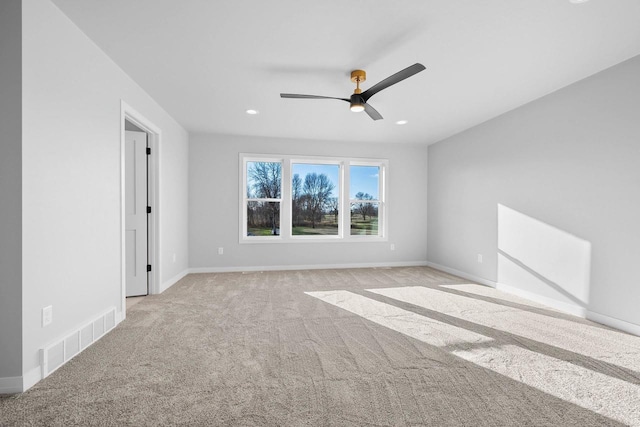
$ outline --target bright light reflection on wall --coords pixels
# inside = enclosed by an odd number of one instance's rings
[[[589,301],[591,250],[591,243],[550,225],[498,203],[498,282],[531,293],[581,307],[586,307]]]

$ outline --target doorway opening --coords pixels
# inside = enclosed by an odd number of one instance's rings
[[[158,151],[160,143],[160,131],[155,125],[124,102],[121,102],[121,278],[122,284],[121,313],[122,319],[126,318],[126,309],[134,304],[134,298],[127,299],[127,297],[136,297],[159,293],[159,231],[158,162]]]
[[[125,120],[125,245],[126,289],[126,298],[145,296],[149,294],[149,277],[152,266],[149,257],[149,222],[148,218],[151,212],[148,194],[148,157],[151,153],[148,143],[148,134],[129,121]],[[128,307],[131,301],[127,301]]]

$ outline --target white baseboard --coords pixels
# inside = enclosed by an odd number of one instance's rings
[[[562,312],[586,319],[587,308],[564,302],[523,290],[513,286],[500,283],[497,283],[496,289],[527,299],[533,302],[539,303]]]
[[[43,379],[41,366],[37,366],[26,373],[23,377],[23,391],[27,390]]]
[[[587,319],[616,329],[638,336],[640,336],[640,325],[638,325],[604,315],[591,311],[587,310],[586,315]]]
[[[161,293],[165,291],[172,286],[191,272],[190,269],[186,269],[175,276],[164,282],[160,285],[160,288],[159,293]]]
[[[115,307],[105,312],[91,321],[76,329],[70,333],[63,335],[40,350],[40,364],[27,372],[20,376],[16,377],[0,378],[0,394],[12,394],[21,393],[26,391],[47,376],[76,356],[89,346],[112,330],[122,321],[122,316],[117,313]],[[54,366],[50,366],[48,359],[49,351],[54,348],[59,348],[63,350],[60,358]],[[90,331],[90,337],[85,333]]]
[[[573,315],[584,318],[586,317],[586,308],[556,300],[523,290],[513,286],[489,280],[455,269],[430,262],[428,262],[429,266],[436,269],[473,281],[477,283],[492,287],[498,290],[518,296],[534,302],[542,304],[554,309]]]
[[[189,269],[189,273],[225,273],[229,272],[280,271],[305,270],[336,269],[371,268],[406,267],[427,266],[426,261],[411,261],[407,262],[366,263],[340,264],[325,264],[303,265],[289,265],[267,266],[242,266],[220,267],[215,267],[193,268]]]
[[[121,311],[116,311],[115,317],[116,323],[116,325],[123,321],[124,319],[123,312]]]
[[[14,394],[19,393],[23,391],[23,376],[18,376],[16,377],[0,377],[0,394]]]
[[[476,283],[483,284],[497,289],[547,306],[562,312],[586,319],[635,335],[640,336],[640,325],[635,324],[618,319],[588,310],[587,308],[571,304],[535,294],[527,291],[522,290],[513,286],[500,283],[481,278],[465,272],[431,262],[426,262],[427,266],[470,280]]]
[[[497,284],[496,282],[486,279],[452,268],[428,261],[425,265],[432,268],[472,281],[476,283],[482,284],[491,287],[496,288]]]

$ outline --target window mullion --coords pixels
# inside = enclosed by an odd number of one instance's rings
[[[291,201],[292,195],[291,172],[291,159],[283,159],[282,170],[282,191],[281,198],[282,196],[281,209],[281,222],[280,237],[286,240],[291,238],[292,220],[291,209],[292,205]]]
[[[340,215],[341,227],[342,233],[342,237],[347,240],[350,239],[351,210],[350,199],[350,166],[349,162],[343,162],[343,186],[341,194],[342,202],[342,207]]]

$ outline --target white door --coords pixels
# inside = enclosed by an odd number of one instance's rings
[[[148,295],[148,277],[147,266],[148,262],[147,237],[148,230],[147,223],[147,134],[143,132],[125,131],[125,233],[126,296]]]

